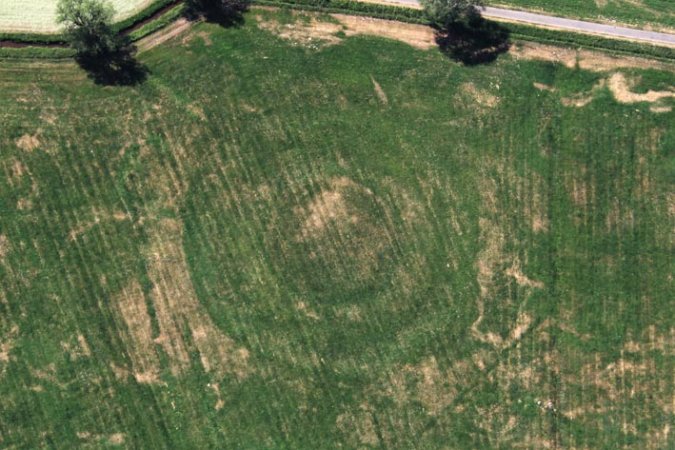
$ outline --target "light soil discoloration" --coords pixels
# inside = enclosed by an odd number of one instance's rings
[[[409,364],[396,369],[390,374],[383,393],[387,397],[391,398],[399,407],[403,407],[412,401],[419,402],[424,406],[426,412],[431,415],[436,415],[452,404],[457,395],[461,380],[456,377],[466,372],[468,367],[466,361],[459,361],[451,369],[441,370],[435,357],[431,356],[422,360],[419,364],[413,365]]]
[[[546,200],[546,195],[544,190],[546,185],[542,177],[535,173],[533,173],[529,182],[530,201],[525,201],[523,207],[523,211],[526,218],[530,223],[531,229],[536,233],[547,232],[549,228],[548,206]]]
[[[349,305],[349,306],[338,308],[335,313],[337,317],[343,317],[353,322],[361,322],[363,319],[361,309],[358,305]]]
[[[583,92],[577,93],[568,97],[561,98],[561,102],[564,106],[571,107],[575,107],[580,108],[585,106],[592,102],[595,97],[595,93],[599,90],[605,87],[607,81],[603,79],[596,83],[593,87],[590,92]]]
[[[66,341],[61,343],[61,346],[73,361],[85,357],[91,357],[91,350],[86,339],[81,333],[77,335],[76,343]]]
[[[480,233],[479,237],[482,247],[478,253],[475,260],[476,275],[479,291],[476,301],[478,316],[469,329],[474,339],[499,349],[504,349],[513,345],[520,340],[530,327],[533,320],[530,315],[521,310],[518,314],[508,336],[504,337],[491,331],[481,330],[481,325],[485,317],[486,311],[496,300],[502,303],[503,299],[495,299],[495,284],[500,276],[508,276],[514,278],[519,286],[531,289],[540,289],[544,287],[543,283],[531,279],[523,273],[520,257],[511,253],[506,250],[508,230],[503,228],[502,223],[508,223],[500,206],[497,191],[498,187],[496,179],[489,177],[486,173],[480,184],[480,192],[482,199],[482,206],[484,217],[479,218],[478,224]],[[496,169],[499,177],[519,186],[525,182],[505,166],[497,164]],[[530,221],[535,217],[545,217],[540,209],[544,209],[543,205],[535,206],[525,211]],[[538,192],[537,179],[531,183],[531,190]]]
[[[14,159],[8,166],[8,176],[7,178],[11,186],[14,186],[20,183],[21,180],[28,170],[24,163],[18,159]]]
[[[94,433],[87,431],[81,431],[76,433],[76,435],[80,440],[87,441],[87,445],[110,446],[120,446],[124,444],[126,440],[126,433],[113,433],[108,435],[104,434],[100,434]]]
[[[635,83],[631,80],[628,80],[623,73],[618,72],[611,75],[608,80],[608,86],[616,100],[620,103],[629,104],[643,102],[653,103],[666,98],[675,98],[675,90],[663,91],[656,91],[650,90],[645,93],[635,93],[630,90]]]
[[[248,372],[248,351],[242,348],[236,348],[235,343],[218,329],[199,302],[190,278],[182,243],[183,227],[180,221],[168,218],[157,221],[151,232],[151,244],[148,250],[148,276],[153,285],[151,296],[161,335],[154,341],[161,346],[169,357],[172,372],[175,376],[185,370],[189,365],[189,347],[183,336],[185,331],[189,331],[191,338],[199,353],[201,363],[205,371],[221,376],[228,373],[244,378]]]
[[[436,47],[435,36],[432,28],[420,25],[409,24],[401,22],[395,21],[338,14],[331,15],[342,23],[341,24],[347,27],[344,33],[348,36],[361,34],[379,36],[399,41],[407,44],[419,49],[425,50]]]
[[[303,207],[295,208],[299,229],[294,240],[308,247],[310,251],[306,256],[310,261],[330,267],[333,279],[340,282],[369,282],[377,275],[379,266],[382,262],[381,255],[390,250],[392,245],[391,227],[391,208],[386,205],[366,187],[345,177],[339,177],[328,180],[325,188],[321,190]]]
[[[10,360],[10,354],[15,345],[15,341],[18,336],[19,332],[19,328],[17,325],[13,325],[5,335],[0,337],[0,375],[3,374],[7,364]]]
[[[417,48],[426,50],[436,46],[433,30],[429,27],[388,20],[378,19],[340,14],[333,14],[329,15],[338,23],[319,21],[316,14],[306,13],[300,13],[310,18],[306,21],[299,21],[289,24],[281,24],[274,20],[256,16],[260,27],[281,37],[301,45],[317,48],[328,45],[334,45],[340,43],[342,39],[336,35],[341,31],[345,36],[366,35],[378,36],[400,41]]]
[[[225,403],[223,399],[222,398],[220,388],[218,383],[209,383],[207,386],[212,389],[215,394],[217,398],[216,402],[214,406],[214,410],[218,411],[222,409],[225,405]]]
[[[15,144],[19,148],[27,152],[31,152],[40,147],[41,144],[39,138],[39,133],[33,135],[25,134],[18,139]]]
[[[10,249],[10,245],[9,240],[6,235],[2,234],[0,234],[0,262],[3,262],[5,258],[9,253]]]
[[[308,305],[303,301],[298,301],[295,306],[296,310],[300,312],[305,316],[313,320],[320,320],[320,316]]]
[[[203,121],[207,121],[207,118],[204,111],[199,105],[195,104],[190,104],[192,105],[188,105],[187,109],[198,118]]]
[[[335,34],[343,30],[343,27],[338,24],[317,20],[316,15],[308,15],[309,21],[303,21],[299,20],[292,23],[282,24],[274,20],[268,19],[261,16],[256,16],[260,28],[273,33],[281,38],[301,46],[318,48],[329,45],[334,45],[340,43],[342,39]],[[298,16],[298,13],[293,14]]]
[[[359,406],[358,410],[351,412],[346,412],[339,415],[336,420],[336,425],[337,429],[347,436],[350,446],[357,448],[363,446],[377,446],[381,444],[377,434],[372,410],[369,405],[364,403]]]
[[[658,114],[671,112],[674,109],[670,106],[657,106],[653,105],[649,108],[651,112]]]
[[[319,195],[315,197],[306,209],[307,215],[301,230],[301,237],[306,238],[320,233],[331,223],[339,224],[347,222],[355,225],[360,219],[354,212],[349,209],[345,197],[347,189],[358,189],[358,185],[346,177],[332,179],[330,185],[330,189],[322,191]]]
[[[572,175],[565,183],[573,204],[586,210],[596,202],[596,185],[594,177],[588,177],[588,168],[581,164],[576,171]]]
[[[91,212],[92,219],[87,221],[81,222],[75,227],[69,231],[68,236],[69,241],[74,241],[104,221],[112,220],[119,221],[131,220],[130,214],[122,211],[107,211],[99,210],[94,208]]]
[[[555,88],[549,85],[538,82],[533,82],[533,87],[538,90],[551,92],[555,92],[556,90]]]
[[[389,103],[388,98],[386,94],[378,82],[371,76],[370,78],[371,78],[376,95],[379,100],[381,104],[386,105]]]
[[[509,54],[518,59],[547,61],[562,64],[569,68],[579,68],[595,72],[607,72],[622,68],[651,69],[663,70],[671,72],[675,71],[675,65],[637,57],[615,57],[601,52],[586,50],[580,50],[543,44],[524,42],[518,42],[512,45]]]
[[[504,273],[509,276],[514,278],[519,286],[527,287],[543,289],[544,285],[541,281],[536,281],[529,278],[525,275],[522,272],[520,260],[516,257],[513,262],[512,266],[508,268]]]
[[[486,90],[478,88],[473,82],[463,83],[459,88],[459,92],[471,102],[482,108],[493,108],[497,106],[499,102],[499,98]]]
[[[134,378],[140,383],[159,383],[160,363],[153,344],[152,320],[148,310],[145,296],[139,282],[134,280],[112,299],[113,304],[124,321],[126,326],[126,332],[122,334],[133,369]]]

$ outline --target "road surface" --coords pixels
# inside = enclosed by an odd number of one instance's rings
[[[581,33],[598,35],[627,40],[646,42],[675,48],[675,34],[663,33],[624,27],[570,19],[528,12],[492,7],[486,7],[483,11],[484,16],[492,19],[524,23],[537,26]],[[418,0],[383,0],[382,3],[398,4],[413,7],[420,7]]]

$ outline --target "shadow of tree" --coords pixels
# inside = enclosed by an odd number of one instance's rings
[[[217,24],[223,27],[241,26],[244,22],[244,13],[249,11],[250,1],[246,0],[219,0],[215,1],[201,0],[189,0],[186,7],[185,17],[189,20],[195,20],[203,18],[208,22]]]
[[[118,86],[130,86],[143,83],[147,78],[149,72],[147,68],[135,59],[136,48],[127,36],[118,36],[119,41],[110,49],[96,53],[83,53],[76,56],[76,61],[80,66],[96,84]]]
[[[467,22],[456,22],[443,29],[439,29],[436,33],[435,40],[442,52],[452,59],[467,65],[487,64],[496,60],[500,54],[507,52],[510,48],[509,31],[498,23],[486,20],[481,17],[477,17]]]

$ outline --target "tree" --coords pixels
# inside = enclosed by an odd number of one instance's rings
[[[72,47],[77,51],[78,55],[101,56],[115,52],[120,44],[116,34],[112,28],[112,22],[114,11],[111,5],[100,0],[59,0],[57,11],[57,21],[65,26],[65,34]]]
[[[114,11],[111,5],[103,0],[59,0],[57,10],[57,21],[65,26],[65,35],[70,44],[77,52],[76,59],[82,68],[88,71],[95,82],[102,84],[126,85],[135,84],[144,80],[148,71],[135,60],[134,55],[136,49],[127,36],[117,33],[112,26]]]
[[[209,21],[215,22],[225,26],[236,24],[242,22],[243,18],[242,14],[249,9],[251,0],[186,0],[188,16],[193,18],[200,17],[204,17]]]
[[[480,17],[480,12],[478,8],[485,6],[483,0],[419,0],[426,14],[431,23],[437,27],[442,29],[446,29],[459,22],[468,22],[476,20]]]

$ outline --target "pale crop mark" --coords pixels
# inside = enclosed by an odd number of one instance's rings
[[[39,133],[33,135],[27,134],[22,135],[19,139],[16,140],[16,146],[24,151],[31,152],[39,147],[40,147],[41,143],[38,137]]]
[[[388,98],[386,94],[379,83],[371,76],[371,81],[372,81],[375,92],[375,93],[381,104],[386,105],[389,103]]]

